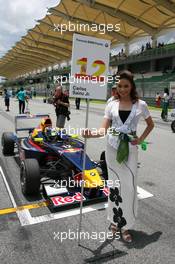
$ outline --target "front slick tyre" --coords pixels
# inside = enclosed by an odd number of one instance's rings
[[[23,161],[22,160],[20,171],[20,178],[22,193],[25,195],[35,195],[39,193],[40,187],[40,169],[38,161],[35,159],[27,159]]]

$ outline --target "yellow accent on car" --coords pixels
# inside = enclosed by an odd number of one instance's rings
[[[78,134],[73,134],[75,135],[71,135],[71,138],[76,139],[78,139],[79,135],[78,137]]]
[[[84,187],[87,188],[93,188],[102,187],[100,188],[104,187],[104,181],[102,181],[101,176],[100,176],[98,171],[96,170],[98,169],[93,169],[89,170],[85,170],[84,173]]]
[[[38,130],[36,129],[34,129],[32,133],[32,138],[36,137],[38,134]]]
[[[43,138],[34,138],[33,140],[36,142],[41,143],[43,142]]]

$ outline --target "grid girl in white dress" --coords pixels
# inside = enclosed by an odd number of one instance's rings
[[[154,124],[151,117],[146,103],[138,98],[135,85],[132,74],[127,71],[123,71],[120,75],[119,82],[117,86],[118,100],[112,101],[106,106],[104,119],[101,127],[96,133],[87,129],[83,132],[83,136],[88,138],[95,137],[100,137],[104,134],[107,134],[106,158],[108,171],[108,178],[110,181],[110,193],[108,201],[108,219],[111,223],[109,229],[115,234],[120,231],[122,239],[126,242],[132,242],[132,237],[128,230],[134,225],[137,215],[137,175],[138,145],[144,141],[153,128]],[[141,136],[137,137],[137,124],[142,116],[145,120],[147,125]],[[109,127],[111,132],[109,134]],[[110,128],[112,123],[112,129]]]

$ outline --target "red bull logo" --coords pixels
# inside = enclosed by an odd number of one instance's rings
[[[72,196],[58,196],[52,197],[50,198],[54,206],[56,207],[68,204],[71,204],[75,202],[81,202],[82,198],[84,200],[86,200],[86,197],[82,196],[80,192],[76,192],[78,193],[74,193],[76,194]],[[106,186],[103,190],[103,192],[107,197],[109,194],[109,190]]]
[[[69,204],[76,202],[80,202],[82,200],[80,199],[86,200],[86,198],[85,197],[80,194],[82,193],[77,192],[79,193],[77,193],[73,196],[69,196],[63,197],[61,196],[51,197],[52,203],[53,201],[54,206],[58,206],[62,205]]]

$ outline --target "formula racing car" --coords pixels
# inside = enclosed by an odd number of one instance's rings
[[[60,207],[67,205],[80,203],[81,199],[83,198],[84,202],[97,202],[106,200],[108,195],[108,189],[105,182],[107,178],[106,172],[107,173],[105,160],[97,161],[92,161],[86,153],[84,177],[82,179],[83,167],[84,145],[83,140],[76,135],[68,135],[64,129],[52,128],[52,122],[49,115],[31,115],[19,115],[15,117],[15,132],[4,132],[2,136],[2,151],[5,156],[9,156],[13,155],[18,156],[20,163],[20,176],[21,188],[24,195],[34,195],[40,192],[41,188],[43,192],[50,200],[54,207]],[[18,127],[18,121],[28,120],[33,122],[34,119],[42,119],[40,124],[37,128],[32,126],[24,128]],[[20,137],[18,133],[27,131],[27,135]],[[83,197],[81,195],[81,185],[84,184],[84,190]]]

